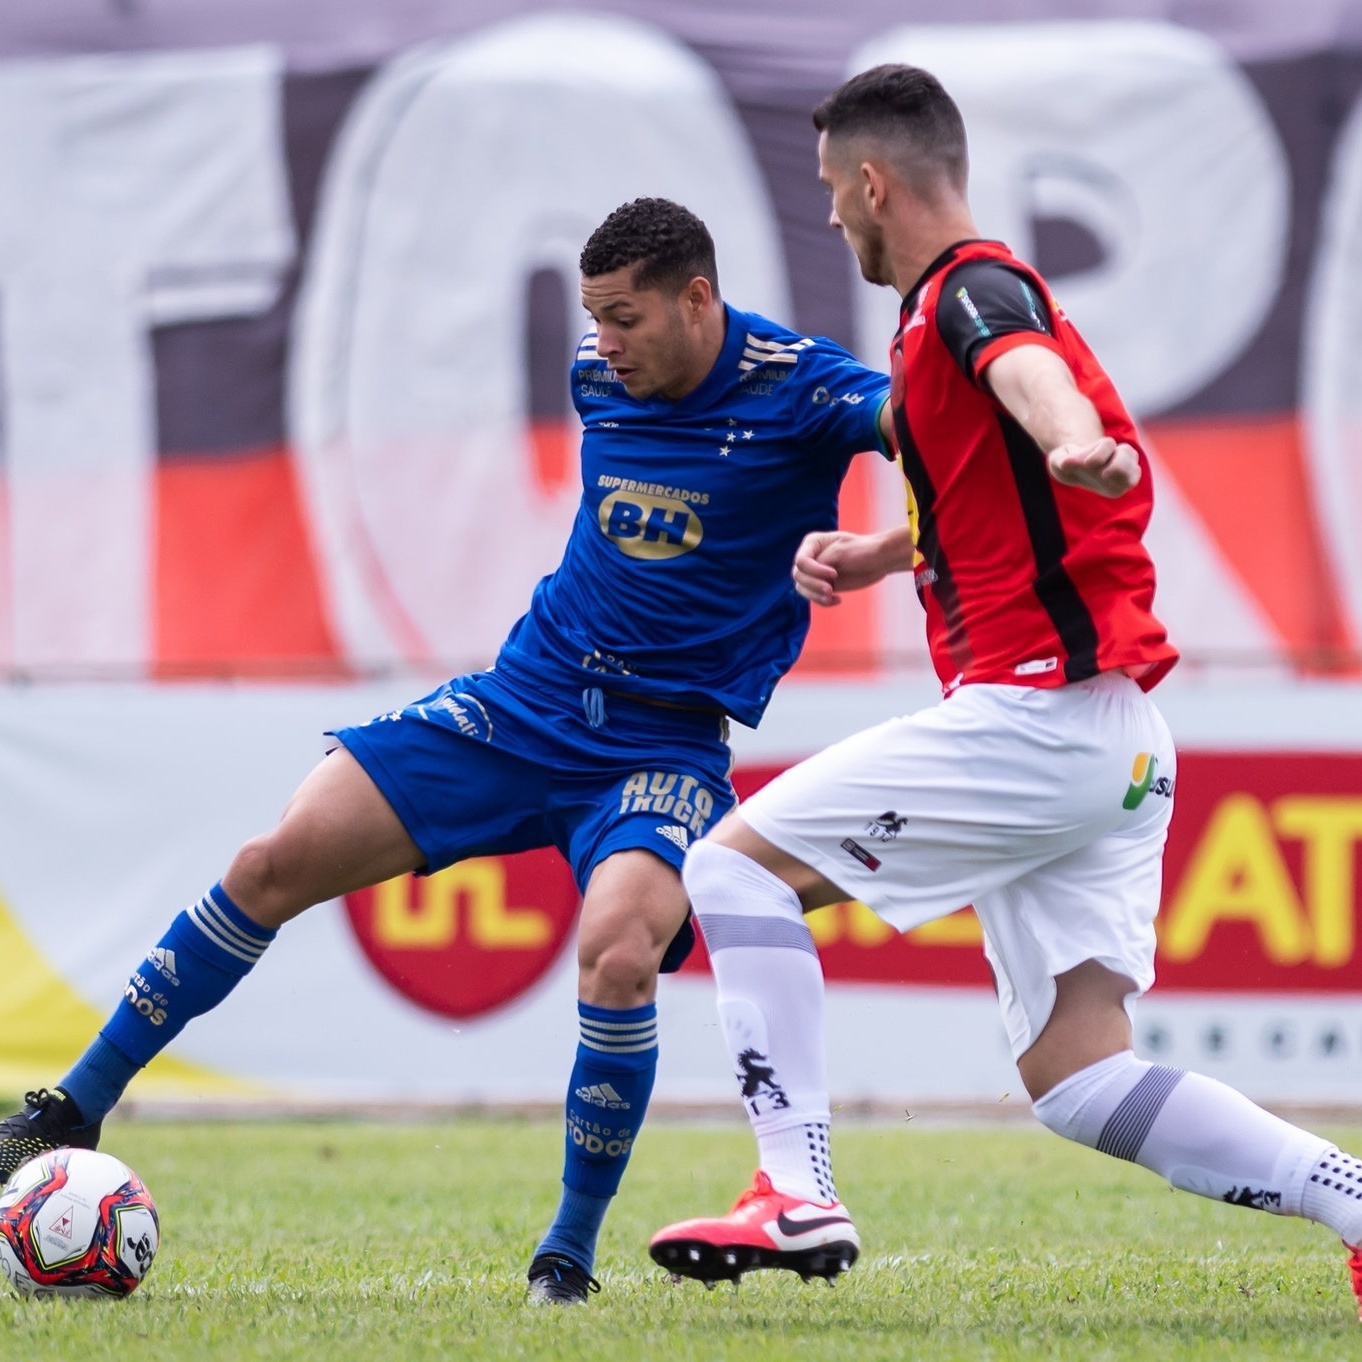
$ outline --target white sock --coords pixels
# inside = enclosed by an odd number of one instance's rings
[[[811,1201],[836,1201],[827,1142],[830,1119],[823,1032],[823,979],[821,965],[796,894],[787,884],[740,852],[702,840],[689,850],[682,875],[706,942],[717,987],[719,1013],[748,1116],[758,1142],[760,1165],[779,1191]]]
[[[830,1159],[829,1124],[819,1122],[807,1122],[799,1125],[766,1131],[758,1135],[760,1167],[766,1172],[774,1187],[789,1195],[824,1204],[832,1204],[838,1200]]]
[[[1327,1226],[1338,1233],[1350,1248],[1362,1247],[1362,1161],[1332,1146],[1328,1146],[1307,1175],[1301,1198],[1300,1215]]]
[[[1328,1226],[1352,1245],[1362,1236],[1362,1164],[1330,1146],[1325,1140],[1273,1116],[1227,1085],[1199,1074],[1147,1063],[1126,1051],[1080,1070],[1033,1104],[1037,1118],[1059,1135],[1158,1172],[1176,1187],[1216,1200],[1284,1215],[1303,1216]]]

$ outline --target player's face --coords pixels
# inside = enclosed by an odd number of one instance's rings
[[[636,267],[631,266],[603,275],[581,279],[581,302],[598,326],[597,352],[608,362],[629,395],[637,399],[660,397],[675,401],[694,389],[705,376],[713,360],[702,350],[699,328],[691,324],[693,283],[678,296],[667,290],[635,288],[633,278]]]
[[[863,277],[872,284],[885,285],[892,283],[883,229],[870,213],[866,193],[866,184],[859,161],[844,145],[830,148],[827,131],[822,131],[818,141],[819,179],[828,187],[831,197],[829,226],[840,231],[856,258]]]

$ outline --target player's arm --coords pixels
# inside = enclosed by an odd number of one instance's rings
[[[1138,484],[1141,474],[1138,452],[1130,445],[1107,436],[1096,408],[1077,386],[1069,367],[1058,353],[1042,344],[1017,344],[987,364],[981,376],[994,395],[1045,453],[1051,477],[1062,484],[1083,487],[1109,497],[1118,496]]]
[[[894,434],[892,408],[890,400],[887,396],[881,403],[878,414],[878,425],[882,447],[882,451],[892,458],[896,452],[896,439]]]
[[[1109,497],[1120,496],[1140,479],[1139,452],[1108,437],[1094,406],[1079,389],[1054,340],[1055,330],[1049,300],[1024,273],[1000,261],[974,260],[952,269],[943,285],[936,318],[941,337],[967,377],[993,395],[1043,450],[1051,476],[1061,483],[1083,487]]]
[[[840,603],[841,593],[867,588],[893,573],[912,570],[916,551],[911,529],[907,524],[874,534],[857,534],[845,531],[812,532],[804,537],[795,556],[792,575],[797,593],[815,604],[829,606]]]

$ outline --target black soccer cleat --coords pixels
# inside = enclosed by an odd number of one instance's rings
[[[60,1147],[97,1148],[102,1123],[84,1124],[82,1116],[73,1099],[60,1088],[50,1091],[44,1088],[25,1094],[25,1110],[0,1121],[0,1186],[6,1183],[23,1164],[44,1153]]]
[[[585,1270],[563,1254],[547,1253],[535,1256],[528,1270],[528,1300],[534,1304],[568,1305],[586,1303],[589,1293],[600,1293],[600,1283]]]

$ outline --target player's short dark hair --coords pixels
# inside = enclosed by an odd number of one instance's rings
[[[904,64],[882,64],[852,77],[823,99],[813,111],[813,126],[830,137],[869,135],[898,148],[924,167],[943,174],[958,187],[963,188],[969,171],[965,126],[958,107],[935,76],[922,69]]]
[[[658,288],[680,292],[693,277],[704,276],[718,296],[718,273],[713,239],[703,221],[684,207],[667,199],[644,197],[617,207],[592,233],[582,250],[579,263],[582,275],[591,278],[636,265],[633,283],[638,290]]]

